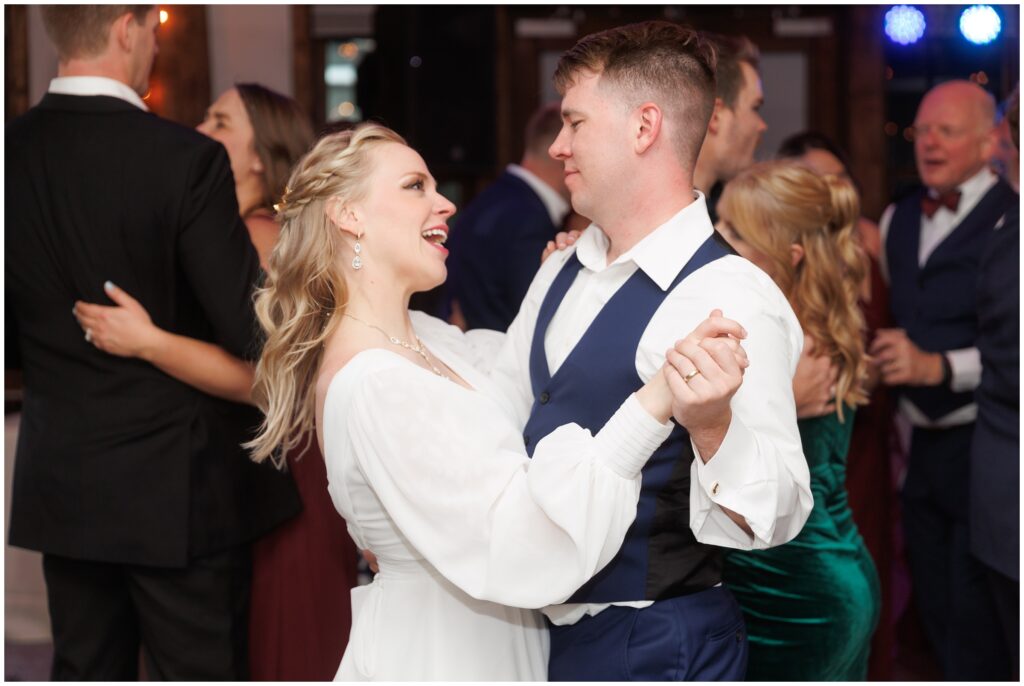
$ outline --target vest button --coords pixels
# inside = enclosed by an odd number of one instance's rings
[[[528,435],[524,435],[524,445],[528,446],[530,443],[530,436]]]
[[[547,404],[550,399],[550,395],[546,390],[540,394],[539,398],[540,404]]]

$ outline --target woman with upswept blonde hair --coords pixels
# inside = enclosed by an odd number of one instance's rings
[[[545,624],[535,608],[562,602],[613,558],[635,517],[642,467],[670,430],[672,396],[667,383],[682,383],[682,374],[671,364],[630,397],[596,434],[574,424],[562,426],[538,442],[531,460],[512,409],[496,383],[472,363],[471,335],[432,317],[408,311],[409,296],[438,286],[445,277],[447,222],[455,208],[441,193],[422,159],[395,132],[373,123],[323,137],[294,169],[278,212],[283,226],[255,307],[267,337],[257,369],[254,394],[267,417],[251,447],[255,460],[274,459],[314,426],[323,448],[331,496],[358,547],[374,551],[380,569],[372,584],[353,590],[353,629],[336,677],[343,680],[546,680],[548,647]],[[706,322],[693,335],[714,336],[719,325]],[[733,349],[739,364],[746,366],[742,349]]]
[[[849,181],[833,176],[823,176],[797,161],[777,161],[758,164],[728,182],[719,204],[719,229],[736,250],[769,274],[788,298],[803,327],[808,347],[832,360],[838,370],[835,386],[835,412],[798,421],[804,452],[810,468],[814,507],[802,532],[790,544],[766,550],[728,553],[723,577],[744,610],[750,645],[747,677],[751,680],[790,681],[865,680],[871,636],[878,622],[880,601],[876,568],[855,525],[846,500],[845,467],[855,407],[867,402],[863,384],[868,369],[862,334],[864,322],[857,298],[867,264],[854,234],[859,211],[858,195]]]

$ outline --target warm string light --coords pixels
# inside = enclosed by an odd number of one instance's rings
[[[159,13],[159,21],[161,25],[166,24],[169,19],[169,14],[167,10],[161,9]]]

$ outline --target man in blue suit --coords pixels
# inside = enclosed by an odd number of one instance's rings
[[[1020,464],[1019,415],[1020,284],[1019,206],[1014,206],[1006,215],[1004,222],[993,231],[981,260],[978,299],[978,347],[982,365],[981,381],[976,393],[978,411],[970,458],[970,551],[985,566],[988,585],[994,597],[1006,646],[1012,660],[1014,675],[1019,674],[1019,543],[1020,533],[1019,484]],[[1014,145],[1019,145],[1019,100],[1015,97],[1007,116]]]
[[[446,298],[451,309],[461,313],[466,328],[482,328],[505,331],[517,313],[528,288],[540,265],[540,257],[548,241],[553,239],[570,208],[561,163],[551,158],[546,151],[562,128],[558,103],[542,106],[533,114],[526,128],[526,147],[520,164],[510,164],[499,178],[479,195],[460,213],[453,226],[448,246],[450,250]]]
[[[913,425],[907,474],[902,494],[905,537],[915,599],[928,637],[948,679],[962,680],[1008,680],[1009,659],[998,635],[995,604],[988,590],[984,570],[969,551],[969,456],[978,408],[973,393],[980,383],[979,326],[976,295],[980,260],[994,227],[1005,224],[1005,215],[1020,202],[1016,192],[987,168],[994,144],[994,99],[975,83],[951,80],[932,89],[923,97],[915,121],[915,158],[924,189],[888,207],[880,222],[893,316],[898,328],[880,330],[871,348],[885,383],[898,388],[900,413]]]

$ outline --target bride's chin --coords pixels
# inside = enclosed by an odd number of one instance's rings
[[[427,292],[442,285],[445,281],[447,276],[447,270],[445,266],[441,264],[440,268],[434,268],[429,270],[424,270],[415,281],[415,287],[414,292]]]
[[[446,281],[447,273],[447,269],[442,266],[438,274],[435,275],[430,286],[425,290],[431,290],[437,287],[442,285]]]

